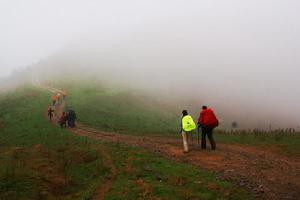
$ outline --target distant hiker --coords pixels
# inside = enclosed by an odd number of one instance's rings
[[[187,110],[183,110],[182,113],[181,126],[181,131],[183,142],[183,148],[185,153],[189,152],[188,141],[188,134],[192,134],[191,131],[193,131],[196,127],[195,123],[192,117],[189,115],[188,114]]]
[[[206,149],[206,135],[207,135],[211,145],[211,149],[214,150],[216,150],[216,144],[213,137],[213,129],[217,127],[219,124],[219,122],[214,112],[211,108],[207,108],[207,106],[203,106],[198,120],[198,126],[201,127],[202,134],[201,143],[201,147],[202,149]]]
[[[66,96],[67,96],[67,92],[66,91],[62,91],[63,100],[65,100]]]
[[[60,103],[61,98],[61,94],[59,93],[58,92],[56,96],[57,98],[57,102]]]
[[[66,113],[64,112],[62,112],[62,114],[59,120],[59,125],[60,123],[61,128],[65,128],[66,126]]]
[[[77,117],[76,118],[76,114],[75,111],[71,110],[69,110],[68,113],[68,126],[72,128],[76,127],[75,126],[75,121]]]
[[[47,111],[48,113],[49,120],[52,121],[54,109],[53,111],[52,106],[49,106]]]
[[[52,101],[52,105],[54,106],[56,102],[56,96],[54,95],[51,97]]]
[[[53,106],[56,104],[57,100],[57,96],[55,95],[54,94],[51,98],[52,100]]]

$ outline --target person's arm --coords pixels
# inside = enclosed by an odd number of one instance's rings
[[[183,129],[182,126],[182,118],[179,124],[180,131],[178,132],[181,134]]]
[[[197,124],[198,124],[198,128],[201,127],[201,123],[202,119],[203,116],[202,116],[201,112],[200,112]]]

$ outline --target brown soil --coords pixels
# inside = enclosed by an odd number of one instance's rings
[[[142,179],[137,179],[136,181],[136,185],[140,188],[142,197],[144,198],[142,199],[157,200],[161,200],[161,198],[155,197],[153,194],[153,189],[151,185],[147,183]]]
[[[72,132],[79,135],[106,141],[124,143],[128,145],[139,146],[163,155],[168,158],[181,162],[185,162],[219,173],[218,179],[227,180],[233,182],[254,192],[257,198],[274,199],[300,199],[300,161],[296,158],[292,158],[282,154],[277,153],[273,150],[259,147],[237,145],[231,144],[218,144],[218,148],[216,151],[206,150],[202,150],[195,144],[191,146],[192,150],[187,154],[183,153],[180,136],[178,139],[153,136],[132,136],[106,132],[96,130],[79,124],[77,128],[69,130]]]
[[[201,150],[198,145],[191,146],[192,150],[188,154],[184,154],[182,150],[182,145],[180,135],[177,139],[154,136],[139,136],[123,135],[115,133],[101,131],[78,124],[76,128],[69,129],[72,133],[98,140],[122,143],[133,146],[138,146],[160,154],[175,161],[189,163],[211,171],[217,172],[219,179],[230,181],[242,187],[244,187],[252,191],[258,199],[300,199],[300,165],[299,158],[293,158],[279,153],[271,149],[259,147],[231,144],[218,144],[216,151],[206,150]],[[105,193],[110,189],[115,172],[115,170],[108,154],[104,154],[107,158],[105,159],[111,170],[111,177],[107,178],[106,182],[102,185],[94,199],[103,199]],[[56,112],[60,114],[63,104],[62,104]]]
[[[96,192],[96,195],[91,199],[94,200],[103,200],[106,193],[109,191],[116,176],[116,169],[111,158],[110,154],[109,154],[105,151],[102,148],[101,150],[101,154],[103,158],[104,164],[106,166],[110,169],[110,173],[105,177],[105,181],[104,182],[101,186]]]

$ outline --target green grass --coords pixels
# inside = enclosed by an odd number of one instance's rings
[[[108,153],[117,171],[116,176],[113,180],[112,190],[106,195],[104,199],[252,199],[251,195],[242,189],[230,183],[217,180],[216,175],[186,164],[182,164],[174,162],[139,148],[125,146],[118,144],[100,142],[74,135],[48,122],[44,114],[48,104],[51,94],[32,87],[26,87],[0,97],[0,116],[1,120],[0,133],[0,200],[29,199],[90,199],[95,191],[103,182],[109,174],[110,168],[106,161],[103,152]]]
[[[173,107],[169,107],[157,101],[157,98],[150,97],[150,95],[143,95],[139,92],[135,92],[132,90],[117,89],[109,87],[103,87],[98,81],[92,81],[77,80],[73,81],[58,82],[57,87],[62,88],[68,88],[70,95],[67,100],[69,106],[76,110],[80,121],[85,124],[102,130],[113,131],[126,134],[159,135],[170,137],[178,137],[180,117],[175,113],[180,113],[182,110],[177,110]],[[244,133],[231,135],[225,134],[221,134],[215,131],[216,142],[221,142],[248,145],[268,146],[276,145],[286,153],[300,154],[300,135],[293,136],[287,135],[277,135]],[[196,121],[196,116],[193,117]]]
[[[70,95],[67,101],[69,107],[74,108],[78,115],[80,121],[87,125],[107,131],[114,131],[123,133],[140,134],[173,134],[178,132],[178,128],[179,120],[174,113],[174,111],[167,108],[154,99],[152,99],[146,95],[140,95],[128,90],[120,90],[109,88],[103,88],[93,82],[89,83],[84,81],[79,84],[76,82],[68,86]]]
[[[44,115],[49,99],[49,94],[45,92],[29,87],[25,87],[6,95],[0,99],[0,116],[1,120],[0,137],[0,193],[1,199],[37,199],[41,198],[54,199],[84,199],[85,196],[94,192],[95,186],[100,184],[106,172],[100,156],[97,152],[99,147],[85,138],[74,136],[48,122]],[[98,173],[102,170],[103,174]]]
[[[106,200],[131,199],[173,199],[171,200],[194,199],[212,200],[219,199],[253,199],[253,197],[247,192],[240,188],[239,188],[228,182],[216,180],[216,174],[201,170],[190,165],[167,160],[162,157],[138,148],[133,147],[129,148],[118,144],[115,144],[108,147],[111,151],[118,170],[117,178],[113,185],[112,189],[105,198]],[[123,186],[127,184],[127,188]]]
[[[256,135],[255,134],[243,133],[229,134],[225,134],[221,132],[216,131],[215,138],[217,141],[225,143],[237,144],[250,145],[260,146],[265,148],[276,147],[284,153],[300,157],[300,135],[296,133],[296,134],[292,135],[286,134],[277,133],[279,134],[264,133],[260,133]]]

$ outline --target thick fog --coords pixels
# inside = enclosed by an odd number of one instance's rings
[[[114,83],[163,93],[170,98],[186,99],[186,103],[178,104],[178,109],[187,108],[198,109],[204,104],[214,107],[223,122],[229,124],[236,120],[243,128],[256,127],[265,128],[272,124],[272,128],[285,127],[297,127],[300,123],[300,92],[298,88],[300,84],[300,1],[294,0],[233,0],[181,1],[173,0],[157,1],[129,0],[125,1],[67,0],[0,0],[0,77],[5,77],[14,71],[18,71],[14,80],[20,80],[22,72],[28,77],[35,76],[53,76],[57,74],[70,75],[74,73],[89,75]]]

